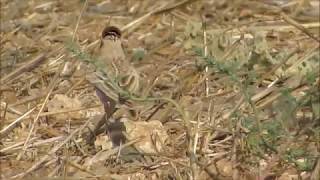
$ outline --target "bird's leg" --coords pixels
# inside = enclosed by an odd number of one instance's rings
[[[107,97],[102,91],[97,88],[96,87],[96,91],[97,95],[104,106],[104,109],[105,113],[95,126],[88,140],[90,144],[93,144],[93,142],[96,136],[104,132],[105,132],[108,119],[109,119],[116,110],[115,103],[112,99]]]

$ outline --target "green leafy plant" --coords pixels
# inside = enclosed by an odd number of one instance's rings
[[[289,163],[293,163],[298,169],[298,170],[303,171],[308,171],[312,170],[314,164],[316,159],[316,157],[313,157],[308,154],[304,149],[292,148],[287,151],[284,157]]]

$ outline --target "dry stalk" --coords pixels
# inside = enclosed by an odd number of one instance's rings
[[[12,108],[19,105],[25,104],[30,102],[35,101],[44,97],[46,97],[47,93],[48,92],[45,92],[41,93],[41,94],[37,96],[33,96],[24,98],[17,102],[9,105],[9,108]],[[63,88],[52,92],[51,95],[59,94],[60,93],[65,92],[66,89],[63,89]]]
[[[11,150],[21,149],[20,145],[21,147],[24,143],[24,140],[23,142],[19,142],[7,147],[2,148],[0,151],[0,153],[4,153]],[[36,140],[40,138],[35,137],[33,138],[32,139],[31,137],[30,142],[32,142]]]
[[[72,132],[69,136],[65,138],[65,140],[57,145],[50,151],[49,151],[48,155],[46,155],[43,157],[30,168],[23,173],[13,176],[9,179],[23,178],[27,175],[36,170],[51,157],[55,153],[62,147],[71,139],[72,139],[75,134],[83,130],[89,124],[90,120],[86,120],[88,121],[83,125],[77,129]]]
[[[71,109],[66,109],[58,111],[59,110],[55,111],[49,112],[40,113],[39,117],[42,117],[54,115],[67,113],[71,112],[75,112],[83,110],[93,109],[94,108],[101,107],[101,104],[96,104],[98,105],[94,105],[89,107],[83,107]],[[34,117],[30,115],[28,116],[21,117],[19,118],[25,119],[29,118],[33,118]]]
[[[281,12],[281,15],[285,21],[301,31],[307,35],[311,38],[319,43],[320,43],[320,39],[317,37],[316,37],[312,34],[303,26],[287,15],[283,12]]]
[[[46,144],[51,143],[57,141],[63,140],[65,138],[62,136],[57,136],[59,137],[48,138],[50,139],[41,140],[34,142],[34,141],[39,138],[31,138],[29,142],[33,142],[33,143],[28,145],[28,149],[30,147],[35,147]],[[4,153],[8,151],[14,151],[24,148],[20,146],[24,144],[24,142],[19,142],[21,143],[18,143],[9,147],[4,148],[0,150],[1,153]]]
[[[132,31],[144,22],[151,16],[153,15],[166,6],[167,6],[167,3],[164,4],[158,8],[152,11],[151,11],[131,22],[122,27],[121,30],[122,32],[127,31],[130,29],[130,31]]]
[[[244,98],[245,100],[244,96],[241,96],[241,98],[234,107],[234,108],[222,116],[222,119],[225,120],[230,118],[238,109],[244,102]]]
[[[26,72],[30,71],[36,67],[42,62],[45,60],[46,60],[46,55],[43,53],[42,53],[29,62],[13,71],[2,78],[1,77],[0,84],[5,84],[9,82],[10,82],[10,80],[16,77],[24,72]]]
[[[5,105],[5,107],[4,106],[3,115],[2,112],[0,111],[0,119],[5,119],[8,108],[8,103],[4,102]],[[1,106],[1,104],[0,105]],[[0,135],[0,136],[2,136]],[[0,133],[1,134],[1,133]]]
[[[84,12],[85,12],[88,2],[88,0],[85,0],[84,4],[82,8],[79,16],[77,22],[76,26],[73,33],[72,40],[73,42],[74,40],[76,35],[80,22],[81,19]]]
[[[76,82],[65,94],[68,95],[78,86],[84,82],[85,82],[85,78],[82,78]]]
[[[22,152],[21,151],[17,158],[19,161],[21,157],[25,152],[27,148],[28,144],[28,143],[33,133],[35,133],[34,130],[37,122],[38,122],[40,115],[48,101],[51,94],[57,83],[59,78],[59,74],[57,73],[51,83],[49,87],[50,90],[49,91],[44,101],[41,106],[39,111],[33,122],[32,126],[30,130],[24,145]]]
[[[296,61],[289,67],[288,68],[286,71],[290,69],[291,68],[297,68],[297,66],[298,66],[303,62],[318,54],[319,54],[320,43],[319,45],[318,43],[315,47],[306,52],[305,53],[303,56]]]
[[[18,126],[23,119],[33,112],[36,108],[37,107],[35,107],[31,109],[24,114],[20,117],[18,118],[6,127],[1,130],[0,133],[0,138],[2,138],[12,131],[14,128]]]

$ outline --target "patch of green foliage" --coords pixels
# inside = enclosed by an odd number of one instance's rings
[[[314,162],[315,164],[316,157],[314,157],[308,154],[308,153],[305,149],[291,148],[287,150],[285,155],[284,156],[285,160],[289,162],[289,163],[293,163],[300,171],[311,171],[313,168]]]
[[[295,149],[291,147],[289,139],[296,138],[295,135],[290,132],[290,127],[297,128],[298,123],[296,119],[296,113],[298,109],[307,106],[312,107],[314,113],[315,119],[319,119],[320,110],[320,93],[313,88],[308,92],[307,92],[303,98],[297,99],[292,95],[292,89],[285,87],[281,88],[281,94],[277,101],[273,106],[273,110],[277,115],[273,118],[269,119],[265,121],[261,121],[260,114],[264,114],[262,112],[256,109],[254,104],[251,101],[252,94],[250,83],[256,83],[258,78],[254,69],[243,65],[243,63],[239,63],[241,59],[236,60],[228,59],[221,61],[215,57],[210,55],[204,56],[203,47],[197,46],[196,45],[192,47],[196,57],[200,59],[203,64],[196,64],[203,69],[207,66],[212,72],[219,73],[226,75],[234,84],[238,86],[246,101],[250,105],[253,110],[253,115],[243,114],[240,110],[236,111],[230,119],[233,124],[238,123],[231,120],[234,119],[237,121],[241,120],[241,125],[249,130],[244,139],[248,148],[244,151],[249,152],[249,155],[264,158],[266,154],[274,153],[279,155],[282,160],[294,164],[298,170],[305,171],[311,170],[316,158],[301,149]],[[319,72],[309,71],[306,76],[307,83],[312,87],[315,81],[319,74]],[[282,143],[288,143],[288,150],[284,155],[282,154],[283,150],[279,149]],[[237,75],[239,71],[246,72],[246,78],[242,79]],[[253,67],[257,63],[264,63],[264,62],[252,60],[250,66]],[[278,62],[282,62],[285,60],[280,58]],[[277,56],[285,58],[287,56]],[[315,130],[315,134],[320,132]],[[276,61],[272,62],[276,65]]]
[[[248,147],[252,153],[262,157],[268,152],[272,153],[276,153],[278,152],[277,148],[279,139],[284,136],[284,131],[283,133],[282,127],[279,121],[273,120],[264,122],[260,124],[260,129],[257,128],[254,122],[254,119],[248,119],[243,122],[243,126],[247,128],[249,132],[246,137],[246,142],[248,146]]]
[[[132,60],[135,61],[141,61],[145,56],[145,50],[140,48],[136,48],[138,49],[134,49],[133,52]]]

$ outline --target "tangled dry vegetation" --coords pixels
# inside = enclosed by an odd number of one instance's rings
[[[0,144],[1,179],[15,178],[90,179],[280,179],[319,179],[320,164],[319,155],[320,146],[319,53],[319,0],[267,0],[197,1],[187,0],[101,1],[69,0],[65,1],[35,0],[24,1],[14,0],[1,0],[1,119]],[[94,58],[92,51],[97,44],[101,30],[108,24],[120,27],[123,32],[123,44],[129,59],[141,74],[140,93],[132,95],[129,91],[126,97],[133,101],[131,109],[122,105],[116,115],[126,118],[126,128],[130,141],[121,148],[134,144],[140,152],[129,159],[119,159],[119,147],[111,148],[105,133],[98,135],[93,145],[85,143],[89,127],[103,112],[103,108],[92,87],[85,79],[85,68]]]

